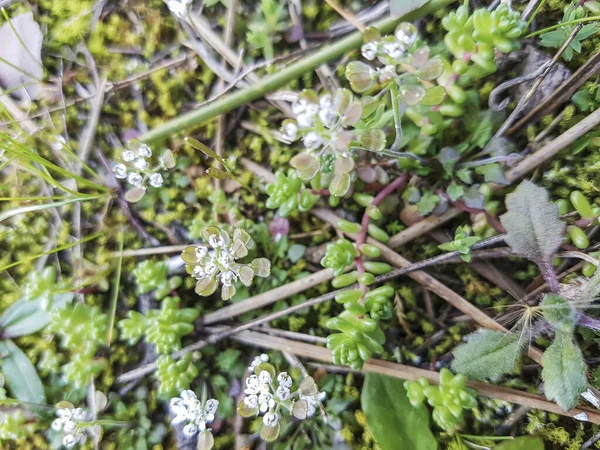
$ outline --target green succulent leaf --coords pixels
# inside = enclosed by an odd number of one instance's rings
[[[546,397],[550,400],[554,400],[559,406],[565,410],[571,410],[577,403],[578,398],[581,393],[587,390],[587,379],[586,375],[587,367],[582,354],[575,342],[572,333],[559,331],[556,334],[554,341],[543,354],[542,361],[543,368],[542,375],[544,382],[544,390]]]
[[[454,351],[454,358],[451,369],[456,373],[461,373],[474,380],[497,380],[504,375],[512,372],[517,361],[523,345],[518,336],[513,334],[489,330],[483,330],[470,335],[467,342],[458,346]]]

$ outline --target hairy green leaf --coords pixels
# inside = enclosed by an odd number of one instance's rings
[[[361,405],[367,418],[369,430],[382,450],[396,450],[400,449],[423,450],[434,450],[438,448],[437,441],[429,428],[429,413],[424,406],[414,407],[410,404],[403,384],[403,380],[373,373],[368,373],[365,378],[361,399]]]
[[[522,344],[517,335],[491,330],[483,330],[470,335],[467,342],[458,346],[454,352],[454,360],[451,367],[454,372],[461,373],[474,380],[496,380],[508,373],[512,372],[521,350]]]
[[[506,204],[508,212],[500,217],[501,221],[507,232],[505,240],[513,252],[530,260],[540,265],[545,265],[549,264],[554,254],[563,242],[564,223],[559,219],[557,204],[550,202],[547,190],[527,181],[523,181],[515,191],[506,197]]]
[[[549,400],[554,400],[562,408],[566,410],[570,410],[576,405],[579,395],[587,389],[587,382],[586,373],[587,367],[580,350],[574,341],[572,333],[562,332],[557,332],[554,342],[548,348],[544,353],[542,359],[543,370],[542,375],[544,382],[544,389],[546,396]]]
[[[33,365],[24,352],[9,339],[0,341],[0,352],[4,357],[0,360],[2,372],[5,378],[6,383],[12,394],[15,398],[22,401],[41,404],[45,403],[45,393],[40,379]]]

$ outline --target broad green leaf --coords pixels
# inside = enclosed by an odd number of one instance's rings
[[[67,293],[50,295],[50,300],[45,296],[32,300],[24,298],[11,305],[0,318],[0,327],[3,331],[3,336],[9,338],[31,334],[45,327],[50,321],[52,310],[61,308],[73,299],[73,293]]]
[[[361,406],[367,418],[369,430],[382,450],[397,450],[401,449],[420,450],[436,450],[438,446],[437,442],[429,427],[429,413],[425,406],[414,407],[410,404],[403,384],[403,380],[373,373],[367,373],[361,396]]]
[[[399,18],[425,5],[430,0],[390,0],[390,11],[391,17],[395,18]]]
[[[548,191],[528,181],[523,181],[515,191],[506,197],[506,204],[508,212],[500,217],[501,221],[507,232],[505,240],[513,252],[530,260],[540,265],[548,265],[563,241],[564,224],[559,218],[557,205],[549,200]]]
[[[564,332],[557,332],[554,341],[543,354],[542,361],[543,368],[542,375],[544,382],[544,389],[546,397],[550,400],[554,400],[559,406],[565,410],[570,410],[576,405],[579,395],[583,392],[587,390],[587,380],[586,375],[587,367],[580,350],[574,341],[572,333]]]
[[[474,380],[497,380],[502,376],[513,371],[516,362],[521,351],[522,345],[517,335],[498,331],[484,330],[470,335],[467,342],[458,346],[454,352],[454,358],[451,369],[456,373],[461,373]]]
[[[544,450],[544,444],[543,439],[539,437],[527,436],[522,436],[524,437],[519,437],[513,440],[508,440],[498,445],[493,447],[494,450]]]
[[[554,329],[565,331],[573,332],[576,322],[576,314],[572,305],[564,298],[558,295],[552,294],[547,294],[544,298],[540,305],[545,319],[551,324]]]
[[[0,341],[0,353],[4,356],[0,361],[2,372],[5,378],[6,383],[12,394],[16,399],[26,402],[41,404],[46,402],[44,390],[40,379],[32,363],[21,349],[14,344],[10,339]]]
[[[445,100],[446,96],[446,89],[442,86],[435,86],[428,89],[427,90],[425,95],[422,99],[420,103],[426,106],[436,106],[441,104]]]

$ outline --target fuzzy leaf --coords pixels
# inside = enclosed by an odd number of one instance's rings
[[[70,292],[66,293],[51,295],[50,304],[48,305],[48,299],[43,296],[34,300],[24,298],[18,301],[5,311],[0,320],[0,327],[3,331],[3,336],[9,338],[31,334],[43,328],[50,322],[52,310],[61,308],[71,301],[74,295]]]
[[[400,449],[421,450],[436,450],[438,446],[437,441],[429,428],[429,414],[425,406],[413,407],[410,403],[403,385],[403,380],[373,373],[367,373],[363,387],[361,398],[361,406],[367,418],[369,430],[382,450],[396,450]]]
[[[470,335],[467,342],[458,346],[454,352],[454,358],[451,369],[456,373],[461,373],[474,380],[497,380],[503,375],[512,372],[521,350],[522,344],[517,335],[491,330],[483,330]]]
[[[579,395],[583,392],[587,390],[587,380],[586,375],[587,367],[580,350],[574,341],[572,333],[562,332],[557,332],[554,341],[543,354],[542,361],[543,368],[542,375],[544,382],[544,389],[546,397],[550,400],[554,400],[559,406],[565,410],[570,410],[576,405]]]
[[[559,218],[557,205],[549,200],[548,192],[543,188],[539,187],[528,181],[523,181],[515,191],[507,196],[506,203],[508,212],[500,217],[501,221],[507,232],[505,240],[513,252],[530,260],[540,265],[547,265],[563,241],[564,224]]]
[[[26,402],[37,403],[42,404],[46,402],[44,390],[40,379],[32,363],[23,351],[10,340],[8,339],[0,341],[0,353],[4,357],[0,360],[2,370],[6,383],[12,394],[17,399]]]
[[[421,7],[430,1],[428,0],[391,0],[390,5],[390,11],[391,17],[395,18],[399,18]]]

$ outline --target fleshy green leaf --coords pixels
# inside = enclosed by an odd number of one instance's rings
[[[403,385],[403,380],[373,373],[367,373],[363,387],[361,398],[361,406],[367,418],[369,430],[382,450],[396,450],[400,449],[423,450],[434,450],[438,448],[437,442],[429,427],[429,414],[425,406],[413,407],[410,403]]]
[[[508,440],[498,445],[493,447],[494,450],[544,450],[544,443],[543,439],[539,437],[527,436],[522,436],[524,437],[519,437],[513,440]]]
[[[446,91],[444,87],[438,85],[427,89],[425,96],[421,100],[421,104],[428,106],[436,106],[441,104],[445,100],[446,96]]]
[[[0,352],[4,357],[0,360],[3,375],[4,375],[6,384],[15,398],[22,401],[41,404],[45,403],[45,393],[40,379],[32,363],[23,351],[10,340],[0,340]]]
[[[587,390],[587,382],[586,373],[587,367],[580,350],[574,341],[572,333],[568,332],[557,332],[554,341],[543,354],[542,361],[543,368],[542,375],[544,382],[544,389],[546,397],[550,400],[554,400],[559,406],[565,410],[570,410],[576,405],[579,395],[583,392]]]
[[[474,380],[482,380],[489,379],[493,381],[498,379],[503,375],[512,372],[520,354],[522,344],[517,335],[491,330],[483,330],[470,335],[467,342],[458,346],[454,352],[454,358],[451,369],[456,373],[461,373]]]
[[[507,196],[506,203],[508,212],[501,216],[501,221],[507,232],[505,240],[513,252],[530,260],[540,265],[548,265],[563,241],[564,224],[559,218],[557,205],[549,200],[548,192],[543,188],[539,187],[528,181],[523,181],[515,191]]]

